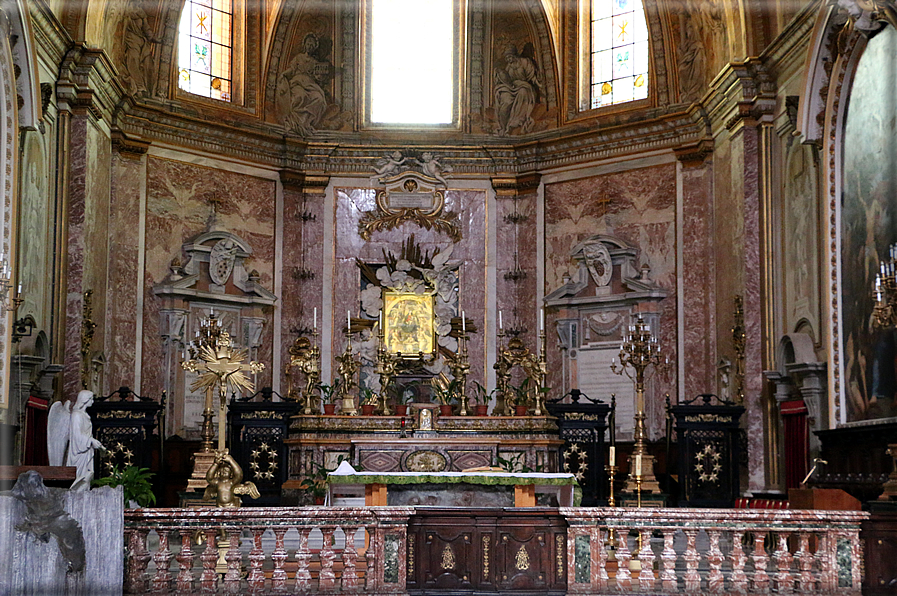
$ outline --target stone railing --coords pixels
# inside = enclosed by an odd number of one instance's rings
[[[560,510],[569,524],[567,542],[567,593],[607,593],[648,592],[654,594],[746,593],[769,594],[807,593],[812,594],[861,593],[863,554],[859,533],[861,522],[869,516],[863,512],[781,510],[775,511],[702,509],[566,508]]]
[[[238,594],[302,593],[335,592],[342,594],[359,593],[404,593],[406,584],[405,551],[407,524],[413,508],[310,508],[175,509],[138,509],[125,511],[126,576],[125,591],[132,594],[163,593],[191,594],[220,592]]]

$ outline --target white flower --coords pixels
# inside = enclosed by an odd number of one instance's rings
[[[371,284],[361,292],[361,303],[363,311],[370,317],[375,318],[379,317],[379,313],[383,307],[382,296],[382,292],[381,288],[375,285]]]

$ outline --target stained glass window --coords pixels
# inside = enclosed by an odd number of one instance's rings
[[[180,88],[194,94],[224,101],[231,101],[233,77],[232,72],[233,30],[233,0],[186,0],[181,17],[179,28],[178,64],[178,83]]]
[[[594,108],[647,98],[648,94],[649,56],[648,33],[642,0],[589,0],[591,4],[591,107]]]

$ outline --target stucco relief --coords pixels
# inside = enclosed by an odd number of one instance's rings
[[[334,67],[334,49],[333,34],[325,19],[313,18],[304,21],[305,26],[294,33],[292,45],[294,49],[277,78],[274,105],[275,118],[289,131],[295,134],[306,136],[318,130],[342,130],[352,125],[353,113],[343,112],[334,99],[334,87],[340,70]]]
[[[788,313],[787,327],[795,331],[802,320],[809,321],[814,330],[819,328],[818,257],[818,246],[817,219],[815,207],[817,203],[817,178],[812,156],[812,149],[799,143],[792,137],[786,153],[784,184],[784,196],[783,229],[790,231],[784,240],[786,255],[786,297]]]
[[[37,131],[27,131],[25,135],[22,153],[21,216],[21,239],[28,239],[21,242],[20,271],[19,283],[23,286],[21,296],[23,301],[17,313],[19,318],[29,315],[33,316],[38,328],[43,328],[44,305],[47,274],[47,233],[50,210],[47,201],[48,183],[45,158],[41,136]]]
[[[156,90],[156,57],[163,37],[154,30],[153,21],[144,9],[146,2],[110,2],[107,6],[106,26],[108,46],[113,47],[113,56],[121,68],[128,91],[135,95],[154,95]]]
[[[717,74],[724,64],[728,42],[724,9],[721,0],[680,0],[672,13],[679,16],[673,19],[676,32],[680,87],[680,97],[682,101],[698,101],[707,89],[707,84]]]

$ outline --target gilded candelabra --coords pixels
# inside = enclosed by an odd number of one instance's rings
[[[613,508],[616,506],[614,493],[615,475],[619,469],[615,464],[615,446],[611,445],[609,448],[609,464],[605,465],[605,470],[608,475],[609,487],[608,507]],[[613,528],[609,528],[608,537],[608,546],[613,549],[615,546],[615,531]]]
[[[321,364],[320,359],[320,350],[318,346],[318,334],[316,327],[313,331],[311,341],[306,337],[299,337],[289,349],[290,359],[286,367],[285,374],[288,383],[287,398],[302,402],[303,406],[300,412],[304,415],[311,415],[315,413],[316,395],[320,381]],[[293,366],[305,375],[305,384],[300,393],[293,388],[292,371]]]
[[[874,303],[872,317],[873,327],[877,329],[892,329],[897,326],[897,244],[892,244],[889,248],[889,260],[880,262],[880,271],[876,276],[874,288]],[[878,499],[883,500],[897,499],[897,443],[888,444],[888,454],[893,458],[893,467],[888,480],[883,486],[884,492]]]
[[[200,327],[196,332],[195,338],[190,341],[185,351],[182,369],[195,371],[195,365],[188,365],[188,362],[194,362],[200,348],[205,347],[212,348],[216,345],[222,329],[219,322],[213,310],[208,319],[200,320]],[[201,451],[207,453],[212,452],[215,435],[214,430],[213,394],[214,388],[211,384],[205,387],[204,409],[202,414],[203,422],[201,428]]]
[[[341,407],[341,414],[354,416],[358,414],[353,393],[353,389],[357,386],[356,375],[359,369],[359,364],[354,358],[351,341],[351,333],[347,331],[346,336],[347,341],[346,348],[342,355],[336,358],[338,365],[337,372],[340,380],[338,390],[338,399],[342,400]]]
[[[396,373],[398,366],[402,359],[401,353],[391,354],[387,352],[385,345],[385,337],[383,325],[379,325],[378,337],[377,360],[375,372],[379,377],[380,383],[380,392],[378,396],[378,400],[379,404],[377,408],[383,416],[393,415],[388,403],[387,389]]]
[[[458,336],[458,352],[452,357],[448,358],[448,364],[452,372],[453,377],[458,380],[460,387],[460,392],[459,396],[460,408],[459,415],[465,416],[470,414],[470,408],[469,399],[466,393],[467,378],[470,370],[467,342],[466,326]]]
[[[498,392],[501,397],[502,403],[498,410],[498,415],[512,415],[508,400],[511,390],[510,384],[511,376],[511,371],[514,366],[520,366],[526,375],[533,383],[533,416],[541,416],[545,414],[544,397],[545,388],[544,384],[547,373],[544,324],[540,334],[540,348],[538,356],[530,352],[519,337],[513,337],[505,347],[504,341],[505,333],[501,327],[498,334],[499,343],[498,358],[494,366],[496,373],[496,381]]]
[[[620,349],[620,367],[613,361],[610,369],[616,374],[628,376],[635,384],[636,398],[634,421],[635,425],[634,434],[635,443],[631,461],[637,461],[640,465],[645,463],[647,474],[630,474],[626,490],[631,493],[634,489],[640,493],[643,483],[649,492],[660,492],[659,486],[653,472],[653,456],[647,453],[646,447],[647,433],[646,429],[645,392],[646,371],[650,366],[656,371],[660,364],[660,346],[650,327],[639,314],[634,324],[629,326]]]

